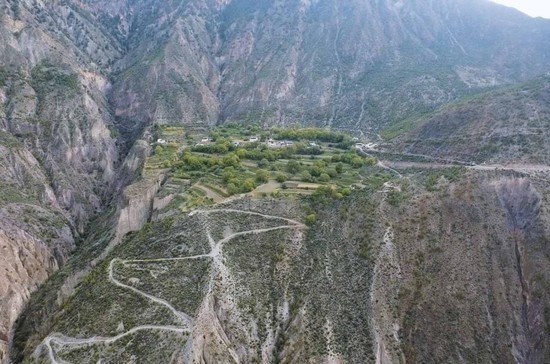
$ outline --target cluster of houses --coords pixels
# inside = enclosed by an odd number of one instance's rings
[[[269,138],[266,143],[266,145],[270,148],[279,148],[292,147],[294,143],[291,141],[278,141],[271,138]]]
[[[291,141],[281,141],[270,138],[264,143],[270,148],[281,148],[292,147],[295,143]],[[247,140],[234,140],[233,145],[237,147],[249,143],[260,143],[260,138],[256,136],[252,136]],[[203,137],[200,142],[195,145],[199,146],[203,146],[208,144],[213,141],[208,137]],[[317,146],[314,142],[309,144],[313,146]]]
[[[373,143],[357,143],[354,145],[355,149],[361,150],[364,149],[374,150],[377,146],[377,144]]]
[[[284,140],[274,140],[273,138],[269,138],[265,143],[269,148],[288,148],[293,146],[295,142]],[[354,141],[356,141],[354,148],[360,150],[364,149],[368,149],[372,150],[376,148],[378,144],[372,143],[365,143],[358,142],[358,138],[353,138]],[[257,136],[253,136],[246,140],[237,140],[233,141],[233,145],[237,147],[249,143],[259,143],[261,139]],[[212,142],[212,139],[208,137],[203,137],[200,142],[197,143],[196,146],[202,146],[207,145]],[[165,139],[157,139],[156,144],[163,145],[168,143]],[[309,142],[309,147],[318,147],[321,146],[314,142]]]

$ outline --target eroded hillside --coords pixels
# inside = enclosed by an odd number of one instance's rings
[[[177,205],[167,205],[158,212],[165,218],[155,219],[138,233],[132,233],[99,264],[55,316],[49,330],[27,342],[25,362],[63,362],[94,363],[100,360],[113,361],[222,363],[281,362],[388,363],[411,362],[434,363],[446,362],[543,363],[549,352],[548,332],[550,301],[547,288],[550,263],[548,245],[548,182],[511,172],[462,171],[452,179],[445,178],[446,172],[413,169],[403,171],[404,178],[392,180],[379,189],[358,190],[343,199],[317,194],[303,200],[284,198],[242,198],[186,213],[172,211]],[[305,226],[306,216],[312,209],[317,212],[315,222]],[[438,184],[425,186],[435,175]]]
[[[523,85],[505,88],[464,100],[446,107],[426,117],[406,121],[393,126],[386,131],[386,135],[393,138],[391,150],[407,153],[479,163],[522,164],[531,164],[548,165],[550,156],[548,128],[550,121],[550,78],[542,77]]]

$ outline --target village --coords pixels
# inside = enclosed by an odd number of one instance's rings
[[[376,145],[342,133],[315,128],[303,129],[277,129],[263,130],[257,127],[230,124],[215,128],[207,132],[187,132],[184,127],[162,126],[157,128],[154,135],[153,154],[148,160],[145,168],[170,170],[169,184],[187,185],[191,187],[181,194],[183,210],[210,203],[218,203],[235,195],[248,194],[258,197],[273,195],[299,196],[319,193],[330,194],[337,198],[349,194],[352,189],[379,188],[390,179],[392,175],[377,167],[377,161],[363,152],[368,149],[374,149]]]
[[[253,136],[246,140],[231,140],[232,145],[235,147],[243,147],[248,144],[264,145],[271,149],[284,148],[290,148],[294,146],[294,142],[290,140],[276,140],[270,137],[266,140],[262,141],[261,137],[257,136]],[[369,150],[375,150],[378,144],[370,142],[368,143],[359,142],[359,139],[355,137],[351,139],[355,142],[352,146],[353,149],[362,150],[364,149]],[[198,142],[194,144],[194,147],[200,147],[209,145],[216,142],[211,137],[203,136]],[[169,143],[168,139],[159,138],[151,145],[165,145]],[[323,148],[322,143],[317,143],[313,141],[308,141],[307,144],[310,147],[316,147]]]

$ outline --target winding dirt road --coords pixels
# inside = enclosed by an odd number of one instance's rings
[[[62,346],[85,346],[97,344],[110,344],[136,332],[153,330],[181,333],[192,333],[194,322],[189,315],[176,309],[172,304],[165,300],[142,291],[136,288],[123,283],[116,279],[114,275],[114,268],[117,263],[122,264],[151,263],[200,259],[213,259],[215,264],[211,273],[209,288],[204,300],[210,299],[212,294],[212,283],[218,269],[226,269],[220,259],[224,245],[235,238],[252,234],[260,234],[283,229],[304,229],[305,225],[298,221],[282,217],[235,209],[212,209],[210,210],[195,210],[188,215],[218,213],[238,213],[263,217],[267,219],[284,221],[286,224],[274,227],[261,229],[253,229],[234,233],[216,242],[211,236],[210,231],[206,227],[206,233],[210,241],[211,249],[209,254],[171,258],[148,259],[138,260],[124,260],[117,258],[111,260],[108,270],[108,281],[119,287],[130,290],[135,293],[144,297],[157,304],[164,306],[172,312],[182,324],[181,326],[144,325],[135,327],[114,337],[104,337],[96,336],[88,338],[71,338],[58,333],[53,333],[47,336],[35,352],[35,357],[38,358],[42,347],[46,347],[51,364],[60,364],[66,362],[57,358],[51,343],[58,344]]]
[[[430,160],[426,162],[398,161],[384,160],[378,160],[377,165],[381,168],[385,169],[397,175],[398,178],[403,177],[399,170],[412,168],[427,169],[443,169],[457,167],[462,167],[473,170],[484,171],[513,171],[540,178],[533,175],[536,173],[550,173],[550,166],[546,165],[528,164],[505,164],[480,164],[452,159],[438,158],[432,156],[420,154],[404,153],[393,153],[397,156],[410,157],[418,157]],[[362,148],[358,151],[365,156],[371,156],[370,152],[382,153],[374,149],[366,149]]]

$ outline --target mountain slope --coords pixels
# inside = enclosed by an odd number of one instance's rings
[[[7,344],[13,322],[31,293],[66,261],[92,215],[101,210],[111,194],[109,186],[114,182],[119,155],[113,135],[113,120],[105,93],[109,83],[100,65],[105,65],[119,54],[118,46],[98,28],[75,5],[60,5],[31,1],[1,1],[0,36],[0,162],[2,169],[0,180],[0,245],[3,250],[0,268],[5,273],[0,280],[0,358],[5,360]]]
[[[463,172],[452,183],[436,170],[430,174],[440,178],[436,189],[425,190],[418,175],[408,173],[406,181],[391,180],[394,189],[356,191],[342,200],[242,199],[184,215],[173,205],[162,208],[161,218],[128,238],[110,253],[48,322],[52,325],[47,332],[33,334],[27,342],[17,341],[25,362],[48,362],[52,358],[78,363],[95,363],[98,359],[124,362],[136,358],[141,362],[199,362],[204,363],[251,362],[378,363],[423,362],[545,363],[550,347],[548,332],[550,301],[547,285],[549,273],[547,186],[530,178],[507,173]],[[308,227],[301,224],[308,208],[317,211],[317,221]]]
[[[154,2],[142,0],[135,2],[120,2],[115,6],[99,1],[92,2],[91,13],[127,45],[127,55],[118,62],[112,98],[121,126],[139,130],[152,123],[184,123],[204,126],[230,120],[259,120],[268,124],[303,123],[366,130],[430,111],[465,94],[478,92],[487,87],[517,82],[548,72],[550,21],[532,19],[515,11],[486,1],[450,0],[437,2],[421,1],[285,1],[280,2],[239,0],[215,1]]]
[[[456,159],[471,162],[499,163],[504,164],[525,163],[546,165],[550,164],[550,135],[548,135],[550,123],[550,78],[544,77],[523,85],[501,89],[448,106],[428,117],[410,121],[394,128],[393,133],[410,128],[411,130],[393,141],[393,148],[405,153],[422,154],[440,158]]]

